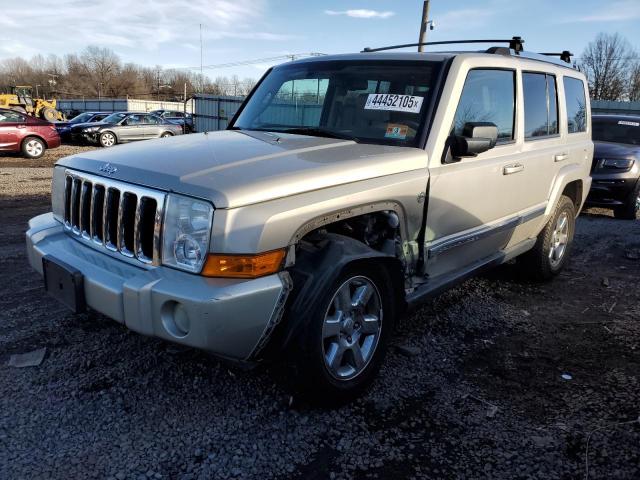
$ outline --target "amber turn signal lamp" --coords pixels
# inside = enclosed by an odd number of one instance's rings
[[[254,255],[239,255],[209,254],[202,271],[201,275],[209,277],[242,278],[255,278],[275,273],[280,270],[286,253],[285,249],[281,249]]]

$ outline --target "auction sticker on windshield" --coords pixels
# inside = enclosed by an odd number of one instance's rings
[[[364,109],[371,110],[386,110],[413,113],[419,113],[423,101],[423,97],[410,95],[388,94],[369,94],[365,104]]]

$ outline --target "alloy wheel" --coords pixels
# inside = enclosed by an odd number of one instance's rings
[[[342,380],[349,380],[355,377],[365,369],[373,357],[380,338],[383,313],[381,296],[376,286],[369,278],[362,276],[355,276],[345,281],[336,291],[326,312],[322,330],[323,353],[326,368],[335,379]]]
[[[552,267],[557,267],[561,262],[565,254],[569,238],[569,214],[564,210],[557,218],[555,227],[551,239],[551,243],[549,253],[549,259]]]
[[[36,157],[40,156],[43,152],[44,148],[41,142],[37,140],[34,139],[27,142],[25,149],[27,153],[30,157]]]
[[[113,146],[115,143],[115,138],[113,134],[109,133],[102,134],[101,141],[101,142],[103,146],[108,147]]]

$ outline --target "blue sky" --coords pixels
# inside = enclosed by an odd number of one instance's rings
[[[358,51],[364,47],[417,41],[422,0],[370,1],[214,0],[56,0],[2,0],[3,14],[0,18],[0,58],[54,53],[60,55],[80,51],[89,44],[107,47],[118,53],[123,60],[151,66],[181,67],[198,66],[200,62],[199,39],[199,23],[203,24],[204,64],[216,64],[307,52],[338,53]],[[501,0],[471,1],[432,0],[430,16],[436,23],[436,28],[428,34],[432,41],[467,38],[507,38],[518,34],[526,40],[525,48],[532,51],[569,50],[579,55],[587,44],[599,32],[620,32],[640,51],[640,0]],[[265,61],[251,66],[204,70],[211,77],[236,74],[242,77],[257,77],[274,62]],[[44,18],[53,20],[55,27],[28,29],[24,25],[41,25]]]

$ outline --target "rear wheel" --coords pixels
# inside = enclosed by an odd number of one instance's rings
[[[173,134],[169,132],[165,132],[161,134],[160,138],[164,138],[173,136]]]
[[[41,139],[34,137],[28,137],[23,141],[21,150],[23,155],[27,158],[32,159],[37,159],[41,157],[45,153],[46,147],[45,143]]]
[[[325,291],[314,304],[308,326],[302,334],[294,348],[293,368],[297,387],[301,389],[304,396],[314,403],[329,404],[339,404],[353,399],[369,387],[379,370],[385,355],[388,341],[392,333],[396,314],[394,292],[390,275],[382,265],[373,262],[368,264],[354,264],[347,267],[329,289]]]
[[[614,216],[619,219],[635,220],[637,218],[637,214],[640,209],[640,180],[637,180],[636,186],[627,199],[624,205],[615,209],[614,210]]]
[[[117,144],[117,139],[115,135],[111,132],[104,132],[100,134],[99,138],[99,142],[101,146],[106,148],[111,147]]]
[[[534,248],[521,256],[518,260],[524,274],[538,280],[549,280],[560,272],[566,263],[570,254],[575,230],[575,222],[576,210],[573,202],[568,196],[562,196],[559,201],[552,216],[544,228],[539,234]]]

